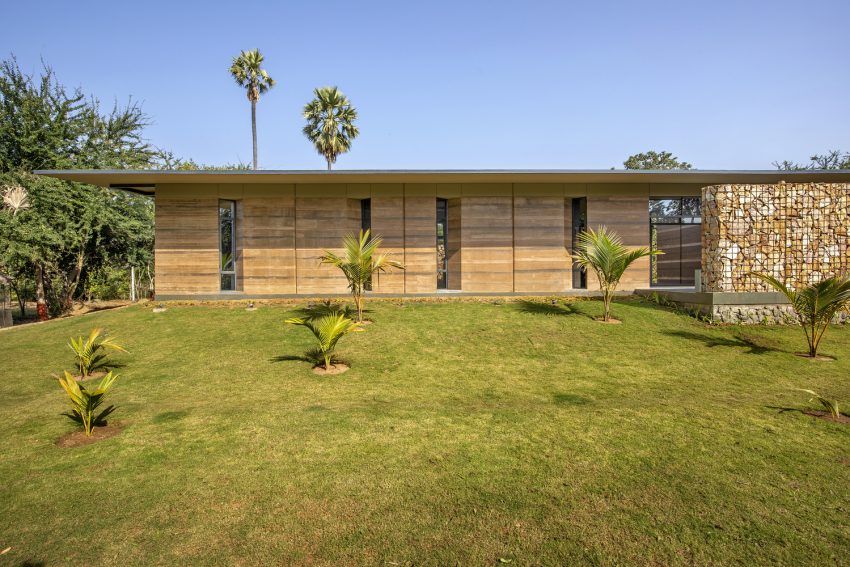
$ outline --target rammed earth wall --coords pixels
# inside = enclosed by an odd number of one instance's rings
[[[769,291],[768,286],[750,275],[753,271],[770,274],[789,284],[814,282],[833,275],[850,273],[850,247],[848,243],[848,226],[850,222],[850,183],[781,183],[768,185],[720,185],[705,187],[702,193],[702,290],[710,292],[748,292]]]

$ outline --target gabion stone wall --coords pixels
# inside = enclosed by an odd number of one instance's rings
[[[850,222],[850,183],[781,183],[768,185],[721,185],[705,187],[702,192],[702,273],[703,291],[734,292],[768,291],[768,286],[749,274],[753,272],[768,273],[789,284],[814,282],[833,275],[850,273],[850,247],[848,243],[848,226]]]

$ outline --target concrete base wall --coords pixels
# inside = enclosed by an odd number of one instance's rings
[[[650,298],[662,304],[670,305],[707,319],[716,323],[743,324],[799,324],[794,311],[782,295],[774,292],[699,292],[677,291],[650,288],[637,290],[636,294]],[[850,315],[841,311],[834,319],[834,323],[838,324],[850,322]]]

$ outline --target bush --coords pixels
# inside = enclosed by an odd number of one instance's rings
[[[85,291],[85,295],[89,299],[110,300],[125,299],[129,298],[130,292],[130,275],[128,270],[115,268],[110,266],[105,266],[97,270],[88,274]]]

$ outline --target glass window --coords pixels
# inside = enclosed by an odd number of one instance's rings
[[[437,260],[437,289],[448,289],[447,275],[447,232],[448,212],[447,207],[448,203],[446,199],[437,199],[436,222],[436,230],[437,240],[436,244]]]
[[[236,289],[236,253],[235,230],[235,212],[236,202],[221,200],[219,204],[220,253],[221,291],[232,291]]]
[[[662,251],[664,255],[652,256],[650,263],[651,268],[650,281],[652,286],[692,286],[695,281],[694,271],[700,268],[701,260],[701,226],[700,197],[685,197],[650,199],[650,246],[653,251]]]
[[[371,229],[371,199],[363,199],[360,201],[361,209],[361,230],[365,231]]]

